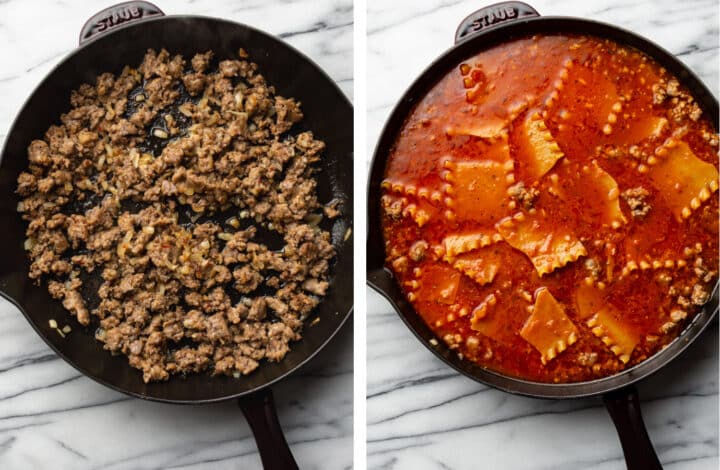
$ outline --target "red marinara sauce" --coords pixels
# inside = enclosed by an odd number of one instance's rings
[[[484,51],[458,64],[428,92],[406,119],[387,161],[381,199],[387,261],[408,300],[437,336],[467,360],[503,374],[540,382],[578,382],[608,376],[641,362],[675,339],[709,296],[718,274],[718,135],[691,95],[674,77],[642,52],[609,41],[587,36],[544,35],[514,40]]]

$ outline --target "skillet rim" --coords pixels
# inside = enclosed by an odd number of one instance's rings
[[[32,97],[74,56],[91,47],[98,47],[97,42],[129,28],[140,28],[149,23],[178,20],[183,21],[201,20],[228,24],[235,28],[246,29],[253,33],[268,37],[284,46],[301,59],[305,63],[315,69],[338,94],[340,104],[346,106],[352,111],[354,106],[335,80],[330,77],[326,71],[307,55],[276,35],[247,24],[222,18],[200,15],[181,15],[171,15],[155,16],[116,26],[78,46],[63,57],[37,84],[23,102],[12,121],[0,152],[0,169],[5,158],[10,137],[16,130],[20,118]],[[113,390],[132,397],[155,402],[183,405],[197,405],[218,403],[240,398],[261,391],[286,378],[308,364],[339,332],[345,325],[354,312],[354,298],[346,312],[338,313],[342,316],[334,330],[324,338],[317,347],[294,366],[276,377],[248,390],[211,398],[193,399],[171,399],[144,394],[127,389],[109,382],[81,366],[64,354],[62,350],[54,344],[35,322],[29,312],[14,298],[0,289],[0,296],[17,308],[38,335],[58,356],[84,376]],[[354,193],[354,186],[352,183],[346,193],[349,197],[349,206],[353,207]],[[351,252],[352,266],[356,262]],[[353,227],[352,218],[348,226]],[[354,148],[350,153],[351,158],[354,153]]]
[[[634,366],[612,375],[588,381],[561,383],[538,382],[517,378],[484,368],[464,359],[460,359],[441,341],[434,347],[429,341],[437,338],[402,295],[394,276],[384,265],[385,254],[379,205],[380,180],[382,179],[388,154],[403,123],[418,101],[430,91],[433,85],[461,60],[486,49],[519,37],[525,37],[535,34],[578,34],[608,39],[625,46],[634,48],[652,58],[672,73],[686,86],[691,89],[696,100],[718,131],[718,101],[699,77],[676,56],[651,40],[631,31],[615,25],[579,17],[563,16],[536,16],[502,23],[458,41],[431,61],[405,90],[386,119],[378,138],[369,167],[366,198],[368,202],[366,243],[367,253],[367,285],[387,300],[406,326],[422,344],[444,363],[463,375],[479,383],[508,393],[535,398],[556,399],[569,399],[599,396],[631,385],[652,375],[674,360],[687,349],[709,325],[718,313],[718,295],[720,280],[715,283],[709,300],[685,327],[679,335],[662,350]]]

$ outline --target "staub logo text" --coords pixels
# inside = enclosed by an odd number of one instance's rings
[[[101,32],[109,28],[123,23],[132,19],[136,19],[141,17],[143,13],[142,10],[135,6],[129,6],[116,9],[111,14],[104,18],[100,19],[97,23],[97,32]]]
[[[475,19],[469,26],[472,31],[477,31],[502,21],[509,19],[516,18],[518,15],[518,11],[515,7],[506,6],[504,7],[492,8],[481,16]]]

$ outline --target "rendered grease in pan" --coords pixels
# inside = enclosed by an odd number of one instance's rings
[[[150,49],[138,69],[127,67],[118,75],[100,74],[95,85],[84,84],[70,96],[72,109],[28,148],[29,168],[18,177],[19,211],[28,223],[26,247],[32,261],[29,276],[37,282],[46,282],[51,295],[95,335],[109,352],[127,355],[130,365],[143,371],[144,382],[168,379],[171,375],[203,372],[239,376],[256,370],[261,360],[280,361],[289,350],[289,343],[300,339],[304,320],[327,293],[330,263],[336,254],[323,220],[340,216],[335,200],[324,206],[317,200],[316,164],[322,160],[324,145],[309,132],[293,133],[293,126],[304,118],[298,101],[278,96],[241,49],[239,60],[224,60],[214,65],[212,52],[195,55],[191,60]]]

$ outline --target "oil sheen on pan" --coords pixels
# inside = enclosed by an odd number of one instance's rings
[[[718,273],[718,136],[691,95],[675,78],[642,52],[593,37],[549,35],[519,39],[490,48],[458,64],[429,91],[406,119],[387,162],[381,200],[387,261],[408,300],[436,335],[463,358],[503,374],[539,382],[576,382],[609,376],[645,360],[672,341],[707,300]]]

